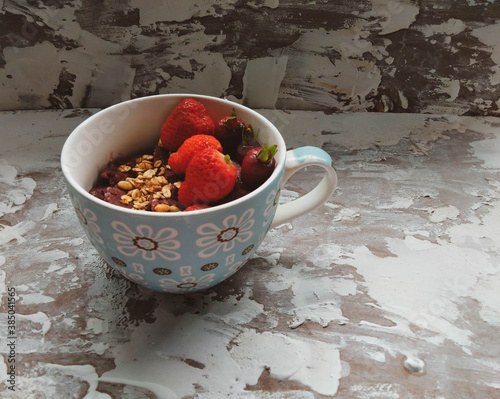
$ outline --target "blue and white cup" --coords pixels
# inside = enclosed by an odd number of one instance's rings
[[[316,147],[303,147],[287,151],[283,138],[274,125],[260,114],[244,106],[227,100],[202,95],[169,94],[146,97],[123,102],[105,109],[88,118],[71,133],[62,149],[61,164],[70,198],[83,229],[96,250],[108,264],[128,279],[151,290],[173,293],[193,292],[214,286],[237,272],[264,239],[268,230],[313,210],[328,200],[336,188],[337,176],[328,153]],[[161,127],[169,114],[181,100],[190,97],[202,102],[215,122],[235,110],[239,118],[259,131],[259,143],[264,144],[277,144],[276,167],[271,177],[260,187],[246,196],[220,206],[192,212],[162,213],[133,210],[110,204],[91,195],[89,191],[96,182],[99,172],[111,159],[150,150],[157,144]],[[324,177],[312,191],[286,204],[279,204],[280,191],[287,179],[297,171],[313,164],[324,168]]]

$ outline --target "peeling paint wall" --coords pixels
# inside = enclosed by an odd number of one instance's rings
[[[294,0],[183,0],[114,0],[103,2],[87,0],[0,0],[0,110],[93,107],[104,107],[126,99],[162,93],[190,92],[228,98],[255,108],[274,108],[333,112],[356,111],[398,112],[470,115],[500,115],[500,2],[489,0],[459,0],[422,1],[368,0],[355,2],[346,0],[301,2]]]

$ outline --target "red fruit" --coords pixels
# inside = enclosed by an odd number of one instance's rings
[[[233,108],[231,115],[223,118],[216,123],[214,133],[215,137],[220,141],[226,153],[234,154],[238,145],[242,140],[242,135],[246,128],[246,125],[242,121],[238,119],[237,114]]]
[[[243,160],[241,167],[241,176],[244,186],[250,190],[254,190],[264,183],[271,175],[273,173],[276,163],[274,156],[278,150],[276,144],[271,146],[267,146],[254,148],[248,151]]]
[[[200,210],[210,208],[210,206],[206,204],[195,204],[188,207],[184,210],[184,212]]]
[[[242,140],[237,147],[235,156],[237,162],[242,163],[244,158],[246,154],[249,150],[260,146],[257,140],[258,132],[256,135],[253,128],[250,124],[243,132],[242,136]]]
[[[179,103],[166,120],[161,129],[161,146],[166,149],[172,151],[177,151],[184,141],[188,138],[197,134],[214,135],[214,124],[212,120],[209,116],[203,104],[193,99],[185,99]]]
[[[223,154],[217,150],[212,148],[207,148],[195,154],[192,158],[187,168],[184,181],[179,188],[178,197],[179,201],[185,205],[189,206],[193,204],[205,203],[206,204],[215,202],[227,196],[232,190],[235,184],[237,171],[236,167],[230,160],[228,155]]]
[[[168,163],[172,171],[177,174],[185,174],[190,161],[195,154],[207,148],[214,148],[221,152],[222,152],[222,147],[219,141],[214,136],[206,135],[195,135],[186,139],[177,152],[171,154]]]
[[[234,163],[237,168],[237,172],[235,184],[230,194],[223,199],[220,203],[226,203],[237,199],[242,197],[246,195],[251,192],[247,189],[246,189],[242,182],[241,177],[241,167],[242,166],[235,162]]]

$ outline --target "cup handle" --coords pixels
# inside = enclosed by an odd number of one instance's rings
[[[288,179],[300,169],[310,166],[318,166],[323,168],[325,172],[324,177],[314,189],[308,193],[300,197],[285,204],[278,205],[274,218],[271,224],[271,228],[275,227],[307,213],[322,205],[331,197],[337,186],[337,175],[333,165],[332,159],[327,152],[317,147],[310,146],[307,146],[287,151],[285,165],[285,169],[281,185],[283,186]]]

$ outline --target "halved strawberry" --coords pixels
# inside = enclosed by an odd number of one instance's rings
[[[235,184],[236,179],[237,169],[230,157],[213,148],[207,148],[195,154],[190,161],[186,171],[185,178],[179,189],[178,196],[179,201],[185,205],[189,206],[193,204],[205,203],[206,204],[215,202],[227,196],[232,190]]]
[[[204,105],[196,100],[188,98],[181,101],[172,112],[164,123],[161,130],[161,146],[170,151],[177,151],[184,141],[190,137],[199,134],[214,135],[214,123],[208,114]]]
[[[170,155],[168,164],[173,172],[180,175],[185,174],[189,163],[195,154],[207,148],[214,148],[221,152],[222,152],[222,147],[219,141],[214,136],[206,135],[195,135],[186,139],[177,152],[173,153]]]

